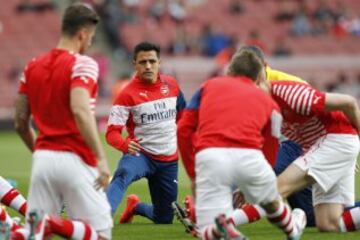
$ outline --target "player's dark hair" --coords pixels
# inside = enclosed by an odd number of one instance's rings
[[[134,49],[133,55],[133,59],[135,62],[137,58],[137,54],[141,51],[155,51],[158,58],[160,58],[160,47],[156,44],[148,42],[142,42],[138,44],[137,44]]]
[[[99,21],[99,16],[91,6],[86,4],[80,3],[75,3],[66,8],[62,21],[62,27],[61,29],[62,33],[66,35],[71,37],[75,36],[77,32],[81,29],[85,27],[92,26],[96,26]]]
[[[238,52],[233,56],[229,65],[229,75],[236,76],[245,76],[253,80],[253,81],[257,80],[258,77],[262,70],[264,66],[260,58],[252,51],[243,50]]]
[[[245,51],[250,51],[254,53],[264,64],[265,62],[265,58],[263,52],[259,47],[252,45],[248,45],[241,47],[238,51],[238,52]]]

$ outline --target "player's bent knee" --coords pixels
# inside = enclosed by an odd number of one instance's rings
[[[322,220],[316,220],[316,225],[317,229],[321,232],[338,232],[339,230],[339,228],[338,223],[330,222],[332,221]]]
[[[112,230],[110,227],[109,229],[101,230],[97,231],[99,238],[99,240],[111,240],[112,236]]]
[[[154,222],[156,224],[172,224],[173,222],[172,218],[171,220],[166,220],[162,219],[158,220],[159,219],[155,219]]]
[[[132,170],[126,167],[123,167],[119,169],[115,172],[114,178],[121,179],[132,179],[134,174]]]
[[[261,204],[261,208],[262,206],[266,212],[269,213],[274,213],[278,208],[279,204],[279,200],[275,200],[271,202],[266,204]]]
[[[154,217],[154,223],[159,224],[172,224],[173,222],[173,214],[167,214],[169,215],[158,217]]]

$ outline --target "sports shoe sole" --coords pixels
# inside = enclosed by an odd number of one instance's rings
[[[197,231],[196,226],[189,218],[188,219],[186,213],[177,202],[173,202],[172,205],[173,210],[175,215],[180,222],[182,223],[185,228],[187,233],[195,234],[194,233],[194,231]]]

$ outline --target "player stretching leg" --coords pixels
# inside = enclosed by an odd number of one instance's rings
[[[235,55],[229,67],[229,76],[215,78],[205,82],[202,88],[193,97],[188,107],[193,110],[185,112],[178,125],[178,138],[179,148],[184,159],[192,158],[194,146],[190,140],[197,132],[196,156],[196,214],[200,235],[204,239],[219,239],[223,237],[234,239],[246,239],[235,228],[232,222],[227,218],[233,212],[232,199],[232,186],[238,186],[243,191],[247,199],[251,202],[258,202],[266,209],[269,221],[278,226],[287,235],[288,239],[299,239],[306,222],[305,213],[301,210],[295,210],[292,214],[279,197],[276,186],[276,177],[261,151],[264,139],[277,143],[275,136],[280,135],[281,116],[277,111],[278,107],[269,96],[264,95],[253,83],[266,77],[260,59],[250,52],[247,56]],[[212,219],[216,219],[216,224],[212,224]],[[240,116],[236,112],[246,113]],[[231,129],[222,127],[231,125]],[[216,104],[217,100],[223,104]]]
[[[9,182],[7,180],[0,176],[0,199],[1,203],[7,206],[12,208],[17,211],[24,216],[26,211],[27,205],[26,200],[23,196],[17,189],[13,188]]]
[[[277,175],[281,173],[295,160],[303,154],[303,148],[294,142],[289,140],[284,140],[281,144],[274,169]],[[304,189],[292,194],[287,198],[290,206],[293,208],[300,208],[304,210],[308,218],[307,226],[315,226],[314,209],[312,205],[312,191],[310,186]],[[245,205],[244,207],[235,211],[233,215],[233,219],[236,225],[240,225],[256,221],[266,216],[265,212],[260,206]],[[288,80],[301,83],[307,83],[300,78],[271,69],[270,67],[266,66],[267,79],[271,82]],[[194,212],[192,203],[190,195],[185,200],[185,206],[186,208],[185,213],[189,213]],[[264,57],[260,49],[252,46],[246,46],[241,49],[246,51],[246,49],[254,51],[258,56],[264,60]],[[185,226],[193,228],[194,224],[189,224],[190,220],[186,219],[182,221]],[[356,202],[353,206],[345,209],[347,210],[360,206],[360,202]],[[191,163],[190,166],[190,171],[184,161],[187,172],[191,174]],[[188,214],[187,217],[191,218],[192,214]],[[180,207],[177,208],[181,210]]]

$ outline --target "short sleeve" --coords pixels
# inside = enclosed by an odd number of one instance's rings
[[[323,92],[322,92],[315,90],[314,96],[313,96],[311,108],[311,112],[316,113],[323,112],[325,108],[325,98],[326,94]]]
[[[99,74],[99,68],[97,62],[91,58],[87,56],[81,55],[76,55],[76,59],[74,65],[72,69],[71,80],[71,88],[78,87],[82,87],[88,89],[91,93],[95,87],[96,86]]]
[[[282,83],[284,82],[277,82],[272,84],[271,92],[273,96],[282,100],[290,108],[298,114],[304,116],[308,116],[312,114],[315,114],[324,110],[325,104],[325,93],[319,91],[313,88],[307,84],[303,84],[294,82]]]

